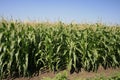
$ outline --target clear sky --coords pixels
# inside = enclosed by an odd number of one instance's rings
[[[120,24],[120,0],[0,0],[0,16],[3,16],[9,18],[12,16],[12,18],[24,20],[28,19],[33,20],[48,20],[53,21],[62,20],[64,22],[69,22],[73,21],[78,22],[84,22],[93,23],[99,21],[104,22],[102,23],[107,23]]]

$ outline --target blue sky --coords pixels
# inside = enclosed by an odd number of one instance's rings
[[[60,20],[64,22],[69,22],[73,21],[81,23],[82,22],[94,23],[100,21],[104,23],[113,24],[120,24],[120,0],[0,0],[0,16],[5,16],[3,17],[11,18],[11,15],[13,19],[30,20],[45,20],[56,21]]]

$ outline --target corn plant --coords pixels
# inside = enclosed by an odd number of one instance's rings
[[[85,24],[82,25],[78,24],[65,24],[61,22],[55,23],[56,24],[48,23],[33,23],[33,24],[14,21],[0,20],[0,78],[13,77],[16,75],[21,76],[30,76],[34,74],[35,73],[40,73],[38,72],[44,70],[55,71],[53,72],[58,71],[65,69],[67,69],[71,71],[69,72],[74,72],[74,71],[78,72],[82,68],[86,70],[87,71],[97,71],[100,65],[101,66],[105,68],[105,69],[111,67],[115,68],[120,66],[120,29],[118,26],[114,27],[109,27],[105,25],[99,24],[91,24],[93,25]]]

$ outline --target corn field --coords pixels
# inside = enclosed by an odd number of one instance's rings
[[[74,71],[78,72],[81,68],[87,71],[97,71],[98,67],[101,66],[106,69],[110,67],[115,68],[120,66],[120,28],[119,26],[109,27],[105,25],[97,24],[90,25],[88,24],[84,25],[76,24],[65,24],[61,22],[52,24],[48,23],[38,23],[32,24],[21,22],[13,21],[1,20],[0,23],[0,77],[1,79],[10,76],[12,77],[16,75],[21,76],[29,76],[38,71],[44,70],[55,71],[59,71],[64,69],[68,69],[70,71],[74,70]]]

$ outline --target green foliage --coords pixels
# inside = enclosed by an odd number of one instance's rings
[[[104,27],[104,25],[86,25],[87,28],[83,29],[81,29],[80,25],[68,24],[68,25],[61,22],[57,24],[43,23],[30,24],[19,22],[14,22],[10,21],[10,22],[4,20],[2,21],[1,19],[0,24],[0,77],[2,78],[6,77],[11,76],[11,77],[17,74],[17,75],[22,76],[29,76],[36,72],[39,72],[39,70],[46,69],[53,71],[57,71],[68,68],[71,71],[77,71],[77,72],[82,68],[88,71],[97,71],[97,70],[100,65],[106,69],[106,68],[111,67],[115,68],[120,66],[120,28],[116,26],[117,27]],[[91,27],[88,26],[93,26]]]

